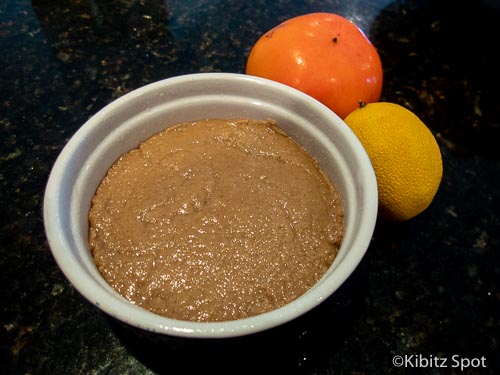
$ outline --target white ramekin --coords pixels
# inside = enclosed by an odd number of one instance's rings
[[[341,119],[318,101],[290,87],[268,80],[248,75],[227,73],[201,73],[175,77],[153,83],[129,93],[111,103],[88,120],[67,143],[53,166],[47,185],[44,200],[44,219],[46,234],[53,254],[61,270],[78,291],[96,306],[117,319],[131,325],[154,333],[185,337],[212,338],[241,336],[275,327],[293,319],[315,307],[328,297],[349,277],[364,255],[368,247],[375,227],[378,201],[375,175],[367,154],[356,137]],[[275,119],[283,130],[297,141],[319,162],[320,166],[333,180],[341,195],[344,212],[344,237],[339,254],[327,272],[313,288],[289,304],[273,311],[245,319],[213,323],[181,321],[160,316],[133,305],[111,288],[101,276],[94,264],[88,245],[88,213],[92,196],[107,170],[120,155],[137,146],[143,140],[173,124],[204,118],[230,118]]]

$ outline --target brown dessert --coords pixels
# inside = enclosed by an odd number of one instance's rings
[[[343,232],[340,199],[334,186],[318,167],[316,162],[296,143],[279,129],[273,121],[229,120],[210,119],[179,124],[153,136],[115,162],[96,191],[89,214],[89,243],[96,265],[107,282],[131,302],[155,313],[177,319],[196,321],[223,321],[244,318],[275,309],[297,298],[315,284],[332,264],[340,245]]]

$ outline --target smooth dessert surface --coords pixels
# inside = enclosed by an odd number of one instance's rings
[[[210,119],[179,124],[153,136],[115,162],[96,191],[89,214],[89,244],[98,269],[109,284],[134,304],[158,314],[177,319],[196,321],[222,321],[240,319],[276,309],[295,299],[312,287],[330,267],[340,246],[343,232],[340,199],[335,187],[318,167],[316,162],[296,143],[282,132],[273,121],[231,120]]]

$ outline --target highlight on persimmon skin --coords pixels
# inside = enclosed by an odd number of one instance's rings
[[[310,95],[328,107],[343,119],[362,103],[378,102],[381,96],[383,80],[382,64],[377,51],[365,34],[353,23],[340,15],[329,13],[310,13],[287,20],[265,33],[254,45],[249,54],[246,67],[247,74],[266,78],[286,84]]]

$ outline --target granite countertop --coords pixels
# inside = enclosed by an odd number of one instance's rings
[[[498,148],[500,119],[498,60],[494,57],[500,12],[494,1],[454,2],[453,11],[439,1],[340,0],[266,1],[145,0],[137,1],[71,0],[2,0],[0,7],[0,229],[0,374],[126,374],[196,373],[214,370],[220,373],[382,374],[406,372],[392,363],[396,355],[410,358],[405,368],[418,365],[428,373],[460,373],[456,360],[478,366],[465,369],[464,373],[500,374],[500,153]],[[400,223],[378,222],[367,254],[347,282],[317,308],[284,326],[253,336],[212,342],[171,339],[159,341],[117,322],[88,302],[72,287],[56,265],[46,241],[42,217],[43,194],[51,167],[65,143],[90,116],[113,100],[134,89],[156,80],[187,73],[219,71],[243,73],[250,47],[262,33],[289,17],[316,11],[336,12],[358,23],[380,52],[384,67],[383,100],[399,103],[416,112],[435,134],[443,154],[444,174],[440,189],[430,208],[416,218]]]

